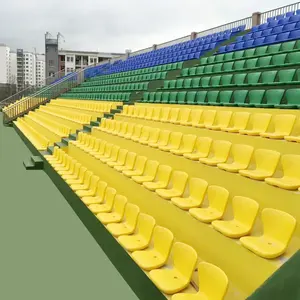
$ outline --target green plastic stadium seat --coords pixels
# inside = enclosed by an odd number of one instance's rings
[[[208,58],[207,57],[203,57],[202,59],[201,57],[199,64],[202,65],[206,65],[207,63]]]
[[[285,69],[287,70],[282,70],[278,71],[277,77],[276,84],[293,84],[300,83],[297,80],[293,81],[296,71],[296,69]]]
[[[226,53],[224,56],[224,61],[228,61],[233,60],[233,56],[234,52],[228,52],[230,53]]]
[[[284,52],[291,51],[294,49],[296,42],[297,41],[292,41],[288,42],[285,42],[281,44],[281,46],[280,51]]]
[[[212,76],[211,79],[210,85],[213,87],[219,87],[220,85],[220,81],[222,76]]]
[[[281,47],[282,44],[278,43],[280,44],[269,45],[268,47],[267,54],[275,54],[279,52],[280,52],[280,47]],[[285,51],[286,50],[281,50],[281,51]]]
[[[170,92],[163,92],[162,94],[161,103],[168,103],[169,101]]]
[[[284,89],[269,89],[271,90],[267,90],[264,97],[264,103],[254,105],[256,106],[254,107],[273,107],[276,105],[280,105],[285,91]]]
[[[239,73],[241,74],[236,74],[233,76],[232,85],[238,86],[242,86],[243,85],[247,74],[245,73]]]
[[[148,102],[149,100],[149,94],[151,93],[147,92],[144,92],[142,100],[142,102]]]
[[[247,85],[253,86],[251,85],[257,85],[260,79],[261,73],[262,72],[254,72],[252,73],[248,73],[247,78]]]
[[[186,91],[182,91],[178,93],[177,100],[178,104],[185,104],[186,98],[187,91],[186,93]]]
[[[178,79],[176,82],[176,89],[180,89],[183,88],[184,79]]]
[[[213,69],[214,65],[206,65],[204,68],[204,74],[209,74],[213,73]]]
[[[256,67],[259,68],[269,67],[271,64],[271,60],[272,56],[265,56],[263,57],[259,57],[257,63]]]
[[[286,59],[286,64],[284,65],[296,65],[300,64],[300,51],[295,52],[289,53],[288,52]]]
[[[190,78],[186,79],[185,79],[183,84],[183,88],[186,89],[192,88],[191,87],[192,79]]]
[[[196,95],[196,103],[201,105],[202,103],[202,105],[206,103],[206,101],[207,91],[198,91]]]
[[[156,103],[160,103],[162,100],[162,94],[164,93],[160,92],[156,92],[155,94],[154,101]]]
[[[296,108],[300,108],[300,89],[287,89],[285,95],[285,101],[286,103],[278,105],[275,105],[275,107],[281,108],[292,109]]]
[[[210,82],[211,78],[210,76],[205,76],[207,77],[201,77],[201,80],[200,85],[202,88],[206,88],[210,86]]]
[[[233,104],[231,102],[233,91],[221,91],[219,94],[219,101],[221,105],[230,106]]]
[[[221,92],[217,91],[210,91],[208,92],[207,93],[207,99],[208,105],[220,105],[220,99],[218,99],[219,97],[219,93]]]
[[[283,66],[285,65],[285,61],[286,61],[287,54],[276,54],[278,55],[274,55],[271,60],[271,65],[276,66],[278,67]]]
[[[189,69],[189,76],[193,76],[197,74],[196,73],[197,67],[193,67]]]
[[[245,69],[246,70],[250,70],[255,68],[257,64],[258,60],[258,58],[254,58],[250,59],[247,59],[244,67]]]
[[[252,48],[250,49],[245,50],[244,54],[244,58],[253,58],[251,57],[255,56],[255,50],[259,48]]]
[[[266,85],[272,85],[274,83],[277,73],[277,71],[264,71],[266,72],[262,72],[261,79],[261,84]]]
[[[223,63],[219,63],[214,65],[213,64],[212,73],[218,73],[222,72]]]
[[[169,89],[174,89],[176,86],[176,80],[170,80],[169,85]]]
[[[196,75],[202,75],[204,72],[204,66],[198,66],[196,69]]]
[[[177,100],[178,92],[171,92],[169,98],[169,103],[173,104],[177,103]]]
[[[199,88],[200,86],[200,79],[202,78],[198,77],[197,78],[193,78],[192,81],[192,85],[191,83],[192,88]]]
[[[197,92],[193,91],[189,91],[191,92],[188,92],[186,97],[187,101],[187,104],[194,104],[196,103],[195,100]]]
[[[224,63],[223,66],[223,72],[229,72],[233,70],[233,68],[234,62],[226,62],[228,63]]]
[[[232,68],[236,71],[239,71],[244,69],[245,61],[246,60],[239,60],[234,62],[234,67]]]
[[[215,61],[216,63],[221,62],[225,61],[224,60],[224,54],[220,54],[215,56]]]
[[[232,101],[232,102],[227,104],[227,105],[232,106],[240,106],[240,104],[244,104],[246,101],[248,94],[248,90],[236,90],[233,92]]]
[[[213,64],[215,61],[215,56],[209,56],[207,59],[207,64]]]
[[[233,57],[233,59],[238,60],[236,59],[240,59],[244,57],[244,50],[239,50],[241,51],[235,51]]]
[[[170,80],[166,80],[165,82],[164,80],[164,84],[163,89],[169,89]]]
[[[150,103],[154,102],[155,94],[157,93],[153,92],[151,92],[150,91],[148,100]]]
[[[261,46],[263,47],[259,47],[255,48],[255,56],[262,56],[266,54],[267,54],[267,52],[268,46]]]
[[[238,106],[242,106],[248,107],[246,106],[253,107],[262,103],[265,94],[265,90],[250,90],[248,94],[248,102],[243,104],[241,103],[238,104]]]

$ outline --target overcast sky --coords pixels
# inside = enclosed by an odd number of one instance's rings
[[[264,11],[286,5],[291,3],[283,0],[213,0],[209,1],[197,0],[76,0],[69,1],[62,0],[8,0],[0,6],[0,43],[5,43],[13,49],[22,48],[31,52],[35,46],[38,52],[44,53],[44,34],[48,31],[54,35],[58,32],[62,33],[65,38],[65,42],[61,41],[60,48],[76,50],[82,50],[116,52],[123,52],[127,49],[137,50],[187,35],[194,31],[198,32],[219,25],[250,16],[255,11]]]

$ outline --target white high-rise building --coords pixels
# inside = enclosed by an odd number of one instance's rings
[[[36,57],[34,53],[24,51],[23,57],[24,61],[24,65],[23,63],[24,69],[24,78],[25,86],[32,85],[36,85]]]
[[[39,87],[41,87],[45,85],[45,55],[36,54],[36,85]]]
[[[17,53],[13,51],[10,51],[9,69],[9,83],[12,84],[17,84]]]
[[[0,83],[9,83],[9,75],[10,57],[10,48],[4,44],[0,44]]]

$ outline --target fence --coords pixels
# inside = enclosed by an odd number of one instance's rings
[[[292,4],[281,7],[271,10],[265,12],[261,14],[261,23],[266,23],[268,18],[273,17],[284,14],[288,12],[296,11],[296,10],[300,9],[300,2],[299,2]]]

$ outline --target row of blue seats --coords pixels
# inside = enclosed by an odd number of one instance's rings
[[[218,53],[223,53],[250,48],[267,45],[284,42],[292,40],[300,39],[300,29],[299,29],[288,32],[280,33],[281,34],[276,34],[249,40],[246,41],[233,43],[226,46],[223,46],[219,48]]]
[[[279,15],[272,17],[267,18],[267,22],[270,22],[276,20],[281,20],[285,18],[288,18],[295,15],[300,15],[300,9],[299,9],[295,11],[288,12],[284,14]]]

